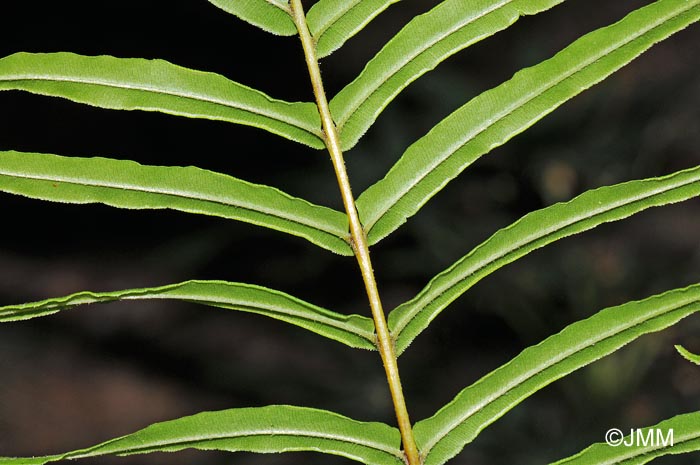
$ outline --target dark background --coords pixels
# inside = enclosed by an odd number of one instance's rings
[[[137,302],[86,307],[47,318],[0,326],[0,455],[38,455],[84,447],[156,422],[207,410],[290,403],[330,409],[360,420],[395,422],[378,354],[351,350],[304,330],[262,317],[173,302]],[[662,43],[600,85],[574,99],[521,136],[477,162],[438,195],[394,235],[373,248],[375,268],[387,310],[414,296],[429,280],[493,233],[528,212],[602,185],[668,173],[700,164],[700,43],[696,25]],[[129,211],[100,206],[57,205],[0,193],[0,305],[36,300],[83,290],[109,290],[160,285],[190,279],[219,279],[265,285],[339,312],[369,314],[354,259],[335,256],[298,238],[244,224],[168,211]],[[444,312],[399,360],[405,391],[414,422],[430,415],[463,388],[533,344],[600,309],[700,281],[700,202],[694,200],[651,211],[554,244],[513,263],[481,282]],[[173,2],[4,2],[0,19],[0,57],[19,51],[71,51],[83,54],[163,58],[180,65],[219,73],[284,100],[312,100],[311,91],[297,38],[276,38],[238,20],[202,0]],[[109,111],[19,92],[1,92],[0,148],[81,156],[104,156],[162,165],[194,165],[280,188],[294,195],[340,209],[340,200],[328,156],[253,128],[151,113]],[[700,407],[700,369],[675,354],[676,342],[700,353],[700,320],[697,315],[666,331],[646,337],[537,393],[488,429],[451,464],[546,464],[604,439],[606,429],[644,426]],[[467,100],[509,78],[517,70],[544,60],[582,34],[612,22],[648,1],[570,0],[550,11],[518,22],[515,26],[454,56],[405,90],[385,111],[357,147],[345,155],[356,195],[381,177],[411,142]],[[413,15],[428,10],[434,1],[403,0],[383,14],[341,50],[321,63],[330,96],[359,74],[363,65]],[[82,461],[99,464],[229,464],[346,463],[341,459],[311,454],[263,455],[186,452]],[[660,464],[700,464],[696,456],[661,459]]]

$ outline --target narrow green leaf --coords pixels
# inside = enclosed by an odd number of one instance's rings
[[[321,0],[308,11],[307,20],[310,30],[317,42],[317,55],[321,58],[329,55],[342,46],[346,41],[364,28],[368,23],[391,5],[401,0],[347,0],[343,1],[333,0]]]
[[[700,355],[696,355],[684,348],[684,347],[680,345],[676,345],[674,346],[681,356],[682,356],[687,360],[697,365],[700,365]]]
[[[643,300],[605,309],[590,318],[571,324],[559,333],[548,338],[539,344],[526,349],[509,362],[462,391],[449,403],[432,417],[417,423],[414,428],[416,440],[425,458],[424,465],[441,465],[454,456],[468,443],[472,441],[481,431],[523,400],[554,381],[615,351],[642,335],[659,331],[700,310],[700,285],[694,285],[687,288],[675,290]]]
[[[167,299],[184,301],[216,307],[259,314],[290,323],[355,348],[374,350],[374,325],[370,318],[357,315],[342,315],[313,305],[284,293],[263,287],[247,284],[218,281],[191,280],[186,282],[158,287],[122,290],[109,292],[81,292],[67,296],[40,301],[0,307],[0,322],[7,322],[30,319],[49,315],[81,305],[117,301]]]
[[[359,198],[357,203],[363,223],[368,231],[369,243],[374,244],[394,231],[463,170],[477,159],[524,130],[568,100],[600,81],[635,58],[654,44],[700,19],[700,0],[660,0],[631,14],[616,24],[596,31],[581,38],[549,60],[519,72],[509,81],[477,97],[448,117],[410,147],[385,177],[365,191]]]
[[[679,454],[700,451],[700,411],[676,416],[651,427],[640,429],[636,429],[623,439],[623,443],[615,446],[604,443],[595,444],[576,455],[557,462],[551,465],[642,465],[662,456]]]
[[[0,465],[41,464],[68,459],[76,459],[109,455],[121,456],[154,452],[172,452],[187,449],[273,453],[299,451],[310,451],[341,456],[370,465],[403,465],[399,434],[398,430],[382,423],[359,422],[328,411],[292,406],[276,405],[257,408],[244,408],[202,413],[152,425],[135,433],[111,440],[95,446],[62,454],[35,458],[0,458]]]
[[[559,4],[565,0],[446,0],[425,14],[414,18],[368,63],[361,74],[332,99],[330,105],[336,123],[341,131],[342,146],[345,151],[352,148],[372,124],[387,105],[408,85],[452,55],[469,46],[510,26],[521,16],[537,14]]]
[[[271,98],[261,92],[234,82],[221,75],[184,68],[165,61],[105,56],[88,57],[65,52],[38,54],[21,52],[0,59],[0,90],[22,90],[37,94],[64,98],[77,102],[110,109],[155,111],[182,116],[224,121],[257,127],[318,149],[324,148],[320,130],[320,118],[314,103],[289,103]]]
[[[389,314],[388,324],[396,340],[397,353],[403,352],[408,346],[430,323],[446,307],[480,280],[500,268],[535,250],[560,239],[591,229],[601,224],[623,219],[649,208],[682,201],[700,195],[700,166],[663,177],[628,182],[588,191],[566,203],[560,203],[529,213],[511,225],[498,231],[446,270],[439,274],[413,299],[399,306]]]
[[[297,33],[294,23],[291,18],[289,5],[288,1],[282,0],[207,0],[212,4],[225,11],[236,16],[245,21],[273,34],[284,36],[291,36]]]
[[[65,157],[56,155],[9,151],[0,153],[0,191],[43,200],[78,204],[101,203],[120,208],[133,209],[161,209],[165,208],[238,220],[266,227],[302,237],[319,246],[343,255],[352,255],[352,250],[344,239],[347,235],[347,217],[340,212],[295,198],[271,187],[249,183],[226,175],[192,167],[170,167],[141,165],[133,161],[98,158]]]

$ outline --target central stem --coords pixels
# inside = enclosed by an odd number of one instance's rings
[[[387,325],[371,263],[366,235],[359,218],[346,169],[337,128],[332,118],[324,88],[317,59],[315,44],[307,25],[305,16],[300,0],[291,0],[291,13],[299,33],[317,104],[320,114],[325,141],[334,167],[343,202],[348,218],[352,246],[360,268],[369,301],[377,335],[377,345],[385,370],[408,465],[420,465],[421,461],[414,437],[403,394],[393,342]]]

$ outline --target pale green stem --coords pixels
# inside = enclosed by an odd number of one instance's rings
[[[377,335],[377,345],[385,370],[408,465],[420,465],[421,461],[414,437],[403,394],[393,342],[389,331],[379,295],[369,253],[365,232],[359,218],[346,169],[337,128],[332,118],[320,73],[314,41],[309,31],[302,5],[300,0],[291,0],[292,17],[299,32],[318,108],[320,113],[325,142],[331,157],[346,212],[348,216],[352,246],[359,265],[369,301]]]

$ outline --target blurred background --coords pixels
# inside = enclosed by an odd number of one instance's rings
[[[301,329],[255,315],[166,301],[115,303],[81,308],[50,317],[0,326],[0,456],[49,454],[86,446],[162,421],[202,411],[273,404],[294,404],[330,409],[360,420],[395,422],[378,354],[351,350]],[[415,295],[434,276],[495,232],[528,212],[603,185],[665,174],[700,164],[700,42],[697,24],[655,47],[602,84],[588,90],[507,144],[478,161],[432,200],[399,231],[373,248],[374,266],[387,311]],[[0,306],[87,290],[102,291],[161,285],[191,279],[218,279],[269,286],[338,312],[370,314],[355,261],[319,249],[301,239],[237,222],[167,211],[126,211],[99,205],[57,205],[0,193]],[[399,360],[406,397],[414,422],[429,416],[464,388],[533,344],[600,309],[700,281],[700,199],[641,214],[553,244],[497,271],[451,305]],[[19,51],[162,58],[183,66],[215,72],[284,100],[313,99],[298,39],[273,37],[202,1],[67,2],[4,2],[0,32],[0,57]],[[340,209],[340,199],[328,156],[254,128],[152,113],[109,111],[19,92],[0,92],[0,148],[78,156],[105,156],[156,165],[193,165],[279,188],[295,196]],[[547,464],[603,440],[607,428],[627,430],[700,409],[700,369],[681,358],[672,347],[680,343],[700,353],[700,316],[696,315],[665,331],[642,338],[622,350],[543,389],[488,428],[451,463],[476,465]],[[582,34],[611,23],[649,1],[570,0],[545,13],[521,19],[515,26],[454,56],[407,88],[381,115],[374,126],[346,158],[356,195],[381,177],[411,143],[468,100],[510,78],[515,71],[548,58]],[[411,18],[438,3],[433,0],[405,0],[387,10],[341,50],[321,63],[330,96],[360,73],[364,64]],[[233,464],[350,463],[343,459],[305,453],[274,455],[185,452],[82,461],[87,464]],[[659,464],[700,464],[696,456],[659,459]]]

